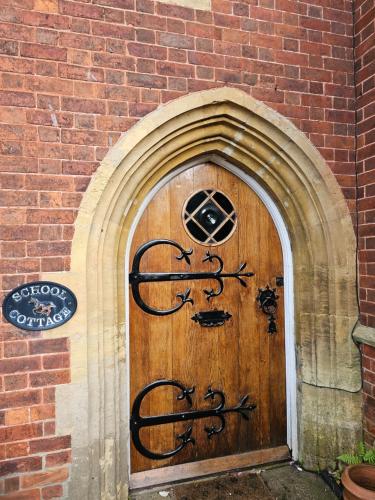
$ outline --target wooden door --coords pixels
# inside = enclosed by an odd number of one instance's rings
[[[209,438],[207,428],[219,427],[220,421],[217,417],[175,422],[144,427],[139,432],[140,440],[147,449],[160,454],[174,449],[182,441],[178,439],[191,424],[195,444],[189,443],[176,455],[167,459],[152,459],[145,456],[131,444],[131,473],[135,472],[286,445],[286,416],[283,287],[277,287],[278,303],[276,317],[277,333],[268,333],[269,323],[267,315],[260,309],[257,299],[259,288],[276,287],[276,278],[284,276],[281,246],[275,226],[267,210],[256,194],[238,177],[221,167],[206,163],[184,171],[159,190],[147,207],[138,224],[132,243],[130,265],[138,248],[150,240],[162,239],[173,240],[186,249],[192,249],[190,266],[183,260],[176,260],[179,251],[170,245],[157,245],[145,251],[140,263],[140,272],[213,272],[218,266],[217,260],[202,262],[208,251],[219,256],[224,264],[223,272],[231,273],[237,270],[241,263],[246,263],[246,270],[256,273],[253,277],[245,277],[246,288],[235,278],[223,279],[224,289],[220,295],[209,300],[203,289],[217,289],[218,283],[212,280],[170,281],[140,283],[139,292],[143,301],[151,307],[163,311],[180,302],[175,297],[189,286],[194,303],[187,302],[175,313],[163,316],[152,315],[141,309],[130,292],[130,405],[147,385],[157,380],[177,380],[187,388],[194,388],[191,407],[186,399],[178,400],[179,390],[170,386],[155,387],[143,400],[140,412],[142,416],[162,415],[214,407],[219,399],[204,398],[208,387],[225,393],[226,407],[234,407],[244,395],[249,395],[248,402],[256,405],[256,409],[248,413],[249,421],[234,412],[225,414],[225,429]],[[213,215],[221,220],[211,220],[216,229],[230,221],[217,239],[208,237],[198,220],[198,229],[192,225],[185,227],[199,204],[203,205],[208,201],[221,208]],[[231,314],[222,326],[205,327],[191,318],[197,313],[216,310]],[[199,192],[194,203],[188,201]],[[212,202],[212,196],[219,193]]]

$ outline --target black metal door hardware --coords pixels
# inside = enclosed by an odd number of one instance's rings
[[[139,433],[142,428],[176,422],[187,421],[213,417],[217,417],[220,421],[220,426],[211,425],[204,428],[209,440],[213,435],[221,433],[225,427],[225,414],[232,412],[239,413],[243,419],[249,420],[248,413],[252,411],[256,408],[256,404],[247,404],[249,395],[242,397],[236,406],[227,408],[225,406],[225,394],[221,391],[212,389],[209,386],[204,398],[206,400],[210,398],[213,402],[217,396],[219,398],[217,406],[208,409],[192,410],[175,413],[153,416],[141,416],[140,413],[141,404],[146,395],[156,388],[162,386],[169,386],[177,388],[181,391],[177,396],[177,400],[186,400],[191,408],[192,404],[191,394],[195,391],[194,387],[188,388],[179,382],[174,380],[162,379],[153,382],[144,387],[134,400],[130,421],[130,428],[133,442],[136,449],[143,455],[151,459],[163,459],[171,457],[178,453],[190,443],[194,445],[196,440],[192,437],[192,426],[190,425],[183,433],[176,436],[180,442],[175,449],[162,453],[157,453],[149,450],[142,444]]]
[[[149,248],[159,245],[169,245],[178,249],[181,253],[175,258],[178,260],[183,260],[190,266],[190,260],[189,256],[193,253],[192,249],[186,250],[176,242],[168,239],[160,239],[158,240],[150,240],[139,247],[134,256],[131,273],[129,275],[129,281],[131,285],[134,299],[138,306],[144,311],[150,314],[155,315],[162,316],[171,314],[179,310],[184,304],[189,302],[193,304],[193,299],[189,297],[191,289],[188,288],[183,292],[176,295],[180,303],[169,309],[162,310],[151,307],[144,302],[139,291],[139,287],[140,283],[153,282],[179,281],[211,279],[216,280],[218,284],[218,289],[204,289],[208,302],[211,298],[219,296],[223,292],[224,286],[223,280],[227,278],[236,278],[242,286],[247,287],[246,282],[241,278],[254,276],[254,272],[241,272],[246,268],[246,263],[240,264],[239,269],[233,273],[222,273],[224,265],[223,260],[217,255],[206,252],[206,255],[202,262],[212,262],[217,261],[219,265],[218,270],[211,272],[163,272],[159,273],[147,272],[139,272],[142,257]]]
[[[282,276],[277,276],[276,279],[276,286],[279,287],[283,287],[284,285],[284,277]]]
[[[232,316],[231,314],[222,310],[211,310],[209,311],[202,311],[195,314],[191,319],[196,322],[198,322],[203,327],[213,327],[220,326],[224,325],[225,321],[231,318]]]
[[[268,333],[273,334],[277,332],[276,319],[277,301],[279,297],[276,293],[276,288],[271,289],[268,284],[265,288],[258,288],[259,293],[256,299],[259,303],[259,306],[262,310],[268,317]]]

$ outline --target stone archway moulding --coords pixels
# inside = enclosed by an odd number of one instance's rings
[[[78,309],[74,319],[48,336],[70,336],[71,345],[72,383],[57,388],[57,432],[72,434],[73,459],[68,498],[127,498],[128,471],[127,460],[128,445],[126,360],[124,340],[126,313],[124,301],[124,258],[129,231],[140,206],[148,194],[164,177],[183,164],[208,154],[227,160],[252,178],[266,190],[277,206],[287,228],[292,248],[294,268],[296,357],[297,365],[298,456],[308,468],[324,467],[359,440],[361,432],[360,373],[359,353],[350,336],[358,318],[356,295],[355,237],[346,202],[330,169],[308,139],[288,120],[242,91],[231,88],[219,88],[191,94],[164,105],[141,120],[124,135],[108,153],[93,178],[83,199],[76,222],[72,250],[71,271],[64,273],[44,273],[43,278],[57,280],[73,289],[78,299]]]

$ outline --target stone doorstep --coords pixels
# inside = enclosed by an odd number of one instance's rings
[[[210,479],[205,478],[170,486],[164,486],[145,491],[131,493],[130,500],[160,500],[164,497],[168,500],[222,500],[228,498],[235,500],[331,500],[335,500],[335,496],[326,484],[317,474],[301,470],[295,466],[288,464],[277,464],[261,468],[221,475]]]

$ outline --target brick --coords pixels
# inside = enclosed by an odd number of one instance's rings
[[[194,20],[194,12],[192,9],[180,6],[174,5],[167,5],[159,3],[157,5],[157,13],[162,16],[166,16],[180,18],[186,20]]]
[[[29,408],[18,408],[16,409],[9,409],[5,411],[4,424],[8,426],[28,423],[30,419],[29,416]]]
[[[67,130],[62,130],[61,139],[62,143],[73,144],[77,144],[99,146],[103,146],[107,145],[107,141],[106,136],[101,133],[97,131],[83,130]]]
[[[155,10],[154,5],[154,1],[152,0],[136,0],[136,11],[141,12],[149,13],[153,14]]]
[[[100,101],[94,100],[77,98],[69,97],[63,97],[61,104],[63,110],[83,113],[104,114],[105,112],[105,103]]]
[[[9,155],[14,155],[18,156],[19,155],[21,156],[24,152],[24,150],[23,145],[15,141],[2,141],[0,144],[0,154]]]
[[[166,88],[167,84],[167,78],[160,76],[156,76],[145,74],[128,73],[127,76],[128,85],[134,86],[154,88]]]
[[[0,105],[12,106],[35,107],[35,99],[33,94],[24,92],[16,92],[0,91]]]
[[[39,140],[43,142],[59,142],[60,138],[60,130],[55,128],[47,127],[38,127],[38,132]]]
[[[18,443],[11,443],[7,445],[6,446],[6,456],[9,460],[9,458],[14,458],[26,456],[28,455],[28,449],[29,447],[27,442],[20,442]]]
[[[0,373],[4,374],[21,372],[39,370],[41,367],[41,361],[40,357],[37,356],[33,357],[28,357],[16,358],[4,359],[0,360]]]
[[[51,45],[57,45],[59,40],[59,32],[54,30],[46,29],[42,28],[38,28],[36,31],[36,42],[39,43]]]
[[[19,490],[19,478],[17,477],[12,477],[14,478],[9,478],[5,479],[4,484],[4,492],[7,493]]]
[[[110,23],[106,23],[92,22],[92,33],[95,35],[113,38],[119,38],[123,40],[135,40],[135,31],[133,27],[114,25]]]
[[[216,69],[215,74],[215,76],[216,80],[221,81],[228,83],[241,83],[241,74],[235,71],[231,71],[222,69]]]
[[[41,12],[56,13],[58,12],[58,0],[35,0],[34,3],[34,9]]]
[[[22,22],[27,25],[38,26],[40,27],[53,28],[65,30],[69,29],[70,25],[70,20],[67,16],[63,16],[59,14],[40,12],[30,12],[24,12],[22,18]]]
[[[7,7],[3,8],[0,13],[0,20],[10,22],[17,23],[21,22],[22,19],[20,14],[18,10],[13,8]]]
[[[59,465],[63,465],[71,462],[71,452],[72,451],[68,450],[67,451],[63,451],[55,453],[48,454],[46,457],[46,466],[49,467],[54,467]]]
[[[43,432],[44,436],[54,436],[56,433],[56,426],[55,421],[47,421],[43,423]]]
[[[30,454],[45,452],[54,451],[58,451],[63,449],[67,449],[71,447],[71,436],[64,436],[60,437],[55,437],[32,440],[30,443]]]
[[[1,67],[2,71],[7,71],[16,73],[27,74],[33,73],[35,68],[35,61],[30,60],[26,59],[17,59],[13,57],[1,56],[0,54],[0,59]]]
[[[321,69],[313,68],[315,69],[305,68],[301,68],[301,78],[309,80],[328,82],[332,82],[332,75],[330,71]]]
[[[2,289],[5,291],[9,291],[14,288],[18,286],[26,281],[25,276],[18,274],[19,275],[14,275],[6,276],[8,275],[3,275],[2,280]],[[10,333],[10,337],[12,336]]]
[[[85,4],[79,4],[75,2],[62,0],[60,2],[60,13],[81,18],[99,19],[103,19],[105,11],[102,7],[93,5]]]
[[[33,340],[29,342],[29,347],[31,355],[32,354],[59,353],[68,351],[68,338],[58,338],[56,339],[45,339]]]
[[[233,6],[233,14],[239,16],[249,17],[249,5],[248,5],[245,3],[234,3]]]
[[[30,476],[22,477],[21,480],[21,484],[22,488],[29,488],[37,486],[47,485],[50,483],[57,483],[65,481],[68,477],[68,469],[64,467],[53,470],[44,472],[37,473]]]
[[[43,488],[42,489],[42,496],[43,500],[47,500],[57,498],[59,498],[63,496],[63,489],[62,485],[55,485],[51,486],[47,486]]]
[[[49,111],[35,110],[28,110],[26,113],[27,122],[37,125],[42,125],[51,126],[49,125],[58,126],[62,126],[69,127],[73,125],[73,117],[67,113],[60,113],[53,110]]]
[[[191,64],[195,64],[200,65],[207,66],[224,67],[224,57],[221,55],[203,53],[195,52],[189,52],[188,59]]]
[[[69,255],[71,246],[71,242],[60,241],[56,242],[33,242],[28,244],[27,249],[29,256],[34,256],[57,255],[55,256],[64,255]],[[51,206],[50,200],[46,206]]]
[[[16,342],[5,342],[3,348],[4,346],[4,356],[7,357],[13,357],[24,356],[28,354],[28,346],[26,341],[18,341]]]
[[[0,23],[0,37],[7,39],[11,39],[19,41],[32,41],[34,34],[34,29],[30,27],[7,23]]]
[[[72,210],[44,209],[29,209],[27,213],[27,222],[34,224],[34,223],[39,224],[69,224],[74,222],[75,218],[74,212]]]
[[[67,61],[67,51],[65,48],[55,47],[48,47],[42,44],[36,44],[22,43],[20,48],[20,52],[21,56],[33,58],[44,59],[56,61]]]
[[[105,48],[105,42],[102,38],[90,36],[84,34],[68,33],[61,33],[60,38],[60,45],[63,47],[69,47],[78,49],[82,50],[97,51],[103,51]]]
[[[39,470],[42,468],[42,457],[25,457],[22,458],[0,462],[0,475],[6,475],[14,473],[20,473]],[[18,491],[15,498],[21,498]],[[33,497],[27,496],[23,497],[28,500]]]
[[[43,392],[43,403],[46,404],[54,403],[55,401],[55,388],[53,387],[47,387],[42,390]]]
[[[60,77],[65,78],[76,80],[81,80],[95,82],[104,82],[104,70],[97,68],[84,68],[84,67],[67,64],[59,64],[58,69],[58,73]]]
[[[26,255],[26,247],[24,242],[2,242],[1,245],[1,253],[2,257],[25,257]]]
[[[167,57],[168,51],[166,47],[162,47],[137,43],[130,42],[127,46],[130,55],[144,58],[165,60]]]
[[[101,130],[116,131],[122,132],[128,129],[137,122],[134,118],[120,117],[109,117],[105,116],[97,118],[97,128]],[[103,151],[107,152],[107,147]]]
[[[13,492],[3,496],[3,500],[40,500],[40,490],[38,489],[28,489],[28,490]]]
[[[25,176],[23,175],[17,175],[4,173],[0,173],[0,185],[2,189],[20,189],[24,188],[24,184]]]
[[[73,179],[68,177],[62,178],[61,176],[51,175],[29,175],[26,179],[26,189],[34,190],[53,191],[57,189],[61,191],[73,191]]]
[[[3,191],[0,203],[3,206],[15,206],[19,207],[24,206],[33,206],[37,205],[37,193],[34,193],[26,191]]]
[[[121,9],[128,9],[133,10],[134,8],[134,0],[93,0],[93,3],[99,5],[108,6]]]
[[[283,92],[279,92],[274,90],[266,89],[253,88],[252,93],[253,96],[257,99],[262,100],[268,102],[283,102],[284,100],[284,96]]]
[[[130,70],[130,71],[135,69],[135,63],[134,58],[130,57],[126,57],[112,54],[95,53],[93,57],[93,62],[95,66],[99,66],[112,68],[117,69]]]
[[[156,65],[156,72],[159,74],[171,76],[178,76],[186,78],[190,78],[194,76],[194,68],[189,65],[184,65],[175,63],[165,62],[160,61]]]
[[[54,419],[55,417],[55,405],[53,404],[50,404],[46,405],[34,406],[30,408],[30,418],[32,422],[37,421],[43,420]]]
[[[23,389],[27,388],[28,384],[27,374],[18,375],[12,374],[10,375],[4,376],[4,387],[5,391],[11,391]]]
[[[4,428],[0,428],[0,441],[3,443],[28,439],[30,439],[42,436],[42,425],[39,423],[32,423],[30,424],[18,425],[14,425],[10,427]]]
[[[241,21],[240,18],[233,16],[215,12],[214,15],[214,24],[217,26],[225,27],[233,29],[239,29],[241,25]]]
[[[13,223],[22,224],[26,222],[26,211],[24,208],[20,207],[11,208],[9,204],[7,208],[0,208],[0,223],[5,225],[12,221]],[[11,200],[14,200],[18,196],[13,196],[7,192],[4,192],[4,198]],[[4,226],[4,230],[8,229],[8,226]],[[13,258],[13,255],[8,256]]]
[[[14,56],[18,55],[18,49],[19,51],[18,42],[9,40],[0,39],[0,54],[4,54],[12,56]]]
[[[70,381],[70,370],[50,370],[48,371],[32,373],[30,375],[30,383],[31,387],[39,387],[53,385],[69,383]]]
[[[249,33],[238,30],[232,29],[223,29],[222,32],[222,40],[225,41],[233,43],[246,44],[250,43],[249,42]]]
[[[189,36],[179,34],[165,33],[159,33],[159,41],[160,45],[164,46],[177,48],[182,49],[194,49],[194,39]]]

